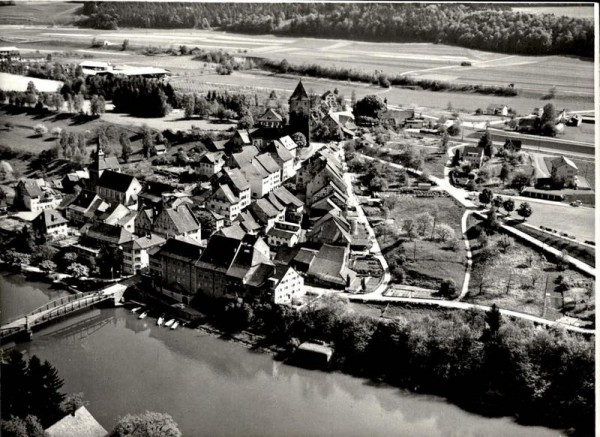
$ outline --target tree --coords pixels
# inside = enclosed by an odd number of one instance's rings
[[[524,221],[529,217],[531,216],[533,211],[532,210],[531,206],[526,202],[522,202],[524,203],[521,203],[517,211],[517,214],[522,217],[523,221]]]
[[[132,152],[132,149],[129,137],[127,133],[122,131],[119,137],[119,142],[121,146],[122,150],[121,153],[121,157],[123,161],[127,163]]]
[[[514,243],[513,239],[506,235],[502,235],[500,239],[497,241],[497,245],[503,253],[506,253],[510,247],[512,247]]]
[[[72,393],[68,394],[60,405],[61,411],[66,415],[70,414],[74,416],[76,411],[81,407],[90,404],[84,398],[83,393],[79,392],[80,393]]]
[[[99,116],[105,112],[105,101],[103,96],[101,96],[93,95],[90,101],[90,111],[93,117],[94,116]]]
[[[184,114],[186,119],[188,119],[192,118],[195,113],[195,98],[191,95],[186,95],[184,98]]]
[[[483,205],[487,205],[488,204],[492,201],[493,197],[493,192],[489,189],[483,189],[481,193],[479,195],[479,200]]]
[[[547,103],[549,104],[544,105],[542,114],[540,119],[541,125],[543,125],[548,122],[555,123],[556,121],[557,116],[555,108],[553,104],[551,103]]]
[[[438,152],[445,155],[448,149],[449,135],[447,131],[444,131],[442,137],[439,148],[438,147]]]
[[[238,123],[238,128],[241,129],[249,129],[253,127],[254,125],[254,120],[251,113],[247,113],[247,114],[241,117]]]
[[[74,96],[73,101],[73,107],[75,111],[80,113],[83,112],[84,102],[84,96],[80,93],[79,93]]]
[[[121,46],[122,51],[126,51],[129,47],[129,41],[128,39],[124,39],[122,43],[122,48]]]
[[[494,341],[497,339],[500,328],[502,326],[503,322],[502,316],[496,304],[493,303],[490,309],[486,312],[485,317],[486,326],[483,333],[483,338],[485,342]]]
[[[451,279],[446,279],[442,281],[440,286],[439,293],[441,295],[445,297],[450,298],[454,297],[456,294],[456,284],[454,280],[450,278]]]
[[[378,118],[380,112],[384,111],[386,107],[384,103],[381,98],[375,95],[367,95],[362,99],[357,101],[354,107],[354,112],[355,116],[364,116],[374,118]]]
[[[484,224],[489,233],[494,233],[497,228],[498,228],[498,224],[496,208],[492,206],[489,210]]]
[[[135,415],[129,414],[119,420],[116,426],[110,434],[110,437],[179,437],[182,435],[177,424],[169,414],[151,412],[147,411],[146,413]]]
[[[486,132],[480,139],[478,143],[478,147],[483,148],[485,156],[492,157],[493,151],[493,144],[490,133],[486,131]]]
[[[456,149],[453,157],[451,165],[454,167],[457,167],[460,163],[460,151],[457,149]]]
[[[35,131],[36,135],[41,136],[45,135],[48,131],[47,127],[45,125],[41,124],[37,124],[34,128],[34,133]]]
[[[29,400],[29,413],[37,416],[42,424],[47,427],[62,417],[62,413],[60,409],[60,405],[65,396],[60,390],[65,382],[59,377],[56,369],[47,360],[42,364],[38,357],[34,355],[30,359],[28,364],[27,381]]]
[[[415,221],[417,229],[417,233],[421,236],[424,236],[432,227],[434,222],[434,218],[431,214],[427,212],[423,212],[415,216]]]
[[[142,137],[142,150],[145,157],[148,158],[150,157],[151,150],[154,145],[154,140],[151,129],[147,125],[143,124],[141,133]]]
[[[73,263],[68,266],[66,270],[68,274],[70,274],[76,278],[85,277],[89,276],[89,268],[79,263]]]
[[[502,165],[500,172],[499,177],[502,181],[504,183],[509,179],[510,175],[510,167],[508,163],[504,162]]]
[[[292,140],[296,143],[299,148],[303,148],[307,146],[307,140],[304,134],[300,132],[296,132],[291,136]]]
[[[49,260],[44,260],[39,264],[39,268],[44,271],[47,272],[55,271],[57,267],[56,263],[53,262]]]
[[[513,188],[520,189],[527,186],[530,186],[532,181],[532,175],[526,173],[522,170],[517,170],[512,176],[511,181],[511,185]]]
[[[514,209],[515,207],[515,204],[513,200],[509,198],[510,199],[505,200],[503,204],[503,207],[509,216]]]
[[[502,207],[502,206],[504,202],[503,198],[501,196],[498,196],[494,197],[492,202],[494,207],[494,208],[498,209],[498,208]]]
[[[436,228],[436,234],[438,238],[441,242],[445,242],[448,240],[454,239],[455,235],[454,229],[449,225],[445,223],[440,223]]]
[[[38,418],[33,415],[27,415],[25,419],[13,416],[8,420],[3,420],[1,426],[1,435],[5,437],[47,437],[50,435],[45,432]]]
[[[403,231],[411,241],[417,236],[417,227],[414,219],[408,218],[403,220],[402,225],[402,229]]]
[[[555,137],[557,133],[557,130],[555,122],[551,121],[549,121],[541,125],[541,134],[545,136]]]

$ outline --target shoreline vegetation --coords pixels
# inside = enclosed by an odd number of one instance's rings
[[[329,369],[419,393],[440,396],[468,411],[489,416],[512,416],[521,424],[550,426],[559,429],[570,429],[570,435],[585,435],[593,428],[594,364],[594,344],[583,336],[555,328],[539,330],[529,322],[505,320],[494,305],[492,311],[440,311],[435,319],[429,315],[389,318],[382,318],[357,312],[344,296],[333,294],[312,302],[299,311],[288,307],[273,305],[260,299],[235,301],[196,297],[190,305],[206,315],[196,328],[209,334],[273,356],[277,360],[286,359],[303,341],[320,340],[331,345],[336,350]]]

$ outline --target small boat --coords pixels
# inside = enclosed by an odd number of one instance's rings
[[[164,322],[164,317],[162,316],[160,316],[157,321],[157,326],[162,326]]]
[[[177,329],[178,325],[179,327],[179,323],[180,322],[176,321],[171,325],[170,329],[174,330]]]
[[[136,313],[142,308],[141,306],[139,307],[133,308],[131,311],[132,313]]]
[[[164,326],[166,327],[170,327],[174,324],[175,320],[176,319],[171,319],[165,323]]]
[[[143,319],[147,317],[148,315],[148,313],[146,312],[144,312],[140,314],[138,318],[141,319]]]

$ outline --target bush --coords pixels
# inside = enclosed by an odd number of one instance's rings
[[[455,297],[457,292],[456,288],[456,284],[454,280],[452,279],[446,279],[441,282],[439,293],[440,295],[448,298]]]
[[[41,124],[37,124],[34,128],[34,132],[39,136],[41,136],[45,135],[48,131],[47,127],[45,125]]]

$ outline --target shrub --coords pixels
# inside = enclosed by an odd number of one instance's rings
[[[439,294],[443,296],[448,298],[453,297],[455,296],[457,291],[456,288],[456,284],[454,280],[452,279],[446,279],[441,282],[441,283],[439,291]]]
[[[41,136],[45,135],[48,131],[47,127],[45,125],[41,124],[37,124],[34,128],[34,132],[39,136]]]

